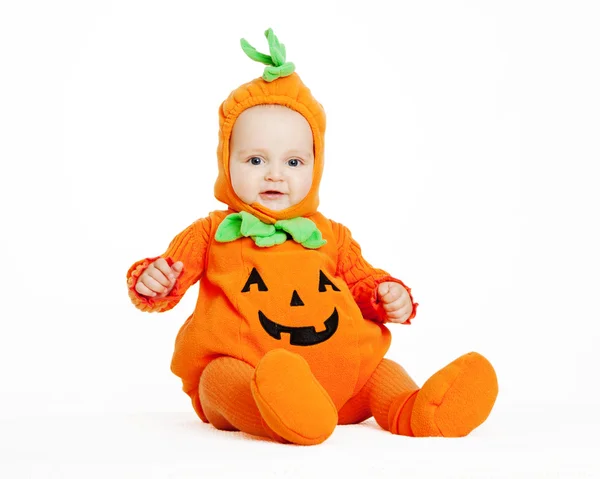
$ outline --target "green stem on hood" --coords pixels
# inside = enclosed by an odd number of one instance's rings
[[[281,44],[271,28],[264,32],[269,45],[270,56],[259,52],[244,39],[240,40],[241,47],[248,57],[255,61],[262,63],[266,65],[262,78],[268,82],[274,81],[275,79],[291,75],[295,70],[295,65],[291,62],[286,62],[286,52],[285,45]]]

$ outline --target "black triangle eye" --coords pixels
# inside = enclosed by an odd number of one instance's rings
[[[241,292],[249,292],[251,284],[257,284],[259,291],[268,291],[266,285],[256,269],[257,268],[253,268],[246,283],[245,284]]]
[[[319,292],[326,292],[327,290],[326,286],[328,285],[331,286],[334,291],[340,291],[325,275],[320,269],[319,290]]]

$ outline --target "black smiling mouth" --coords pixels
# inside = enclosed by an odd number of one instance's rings
[[[335,308],[330,316],[324,323],[326,330],[317,333],[314,326],[296,327],[283,326],[270,320],[260,310],[258,311],[260,323],[265,331],[273,338],[279,340],[281,339],[281,333],[286,333],[290,334],[290,344],[298,346],[308,346],[318,344],[328,340],[337,330],[339,321],[337,309]]]

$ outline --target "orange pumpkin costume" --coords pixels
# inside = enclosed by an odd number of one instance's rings
[[[136,261],[127,272],[128,291],[133,304],[142,311],[161,312],[174,308],[190,286],[201,280],[196,308],[177,334],[171,370],[179,376],[198,416],[220,429],[236,430],[298,444],[318,444],[330,436],[337,424],[358,423],[372,416],[383,428],[397,434],[421,436],[465,436],[489,416],[497,394],[497,379],[491,364],[477,352],[464,355],[443,368],[419,388],[400,366],[385,358],[391,339],[384,310],[378,300],[377,285],[386,280],[401,283],[412,297],[410,287],[366,262],[347,228],[318,213],[318,191],[323,168],[325,115],[322,107],[285,60],[285,50],[270,30],[266,31],[274,61],[270,68],[272,77],[260,77],[235,89],[222,104],[219,113],[218,177],[215,186],[215,197],[229,206],[228,210],[211,212],[208,217],[196,221],[176,236],[162,256],[171,264],[182,260],[184,268],[169,296],[158,300],[137,294],[134,284],[142,273],[157,257]],[[237,197],[229,179],[229,141],[236,118],[246,109],[259,104],[277,104],[291,108],[305,117],[313,133],[315,158],[311,191],[301,202],[285,210],[273,211],[259,204],[246,204]],[[217,231],[225,219],[236,212],[247,212],[267,224],[278,225],[280,220],[305,217],[315,224],[326,243],[310,249],[291,239],[270,247],[260,247],[248,235],[234,241],[217,241]],[[415,316],[418,304],[413,302],[413,312],[407,323]]]

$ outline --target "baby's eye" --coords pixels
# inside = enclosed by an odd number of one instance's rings
[[[263,160],[259,157],[253,157],[249,159],[249,162],[253,165],[260,165],[262,161]]]
[[[295,167],[299,166],[300,162],[300,160],[296,159],[290,159],[288,162],[289,166]]]

